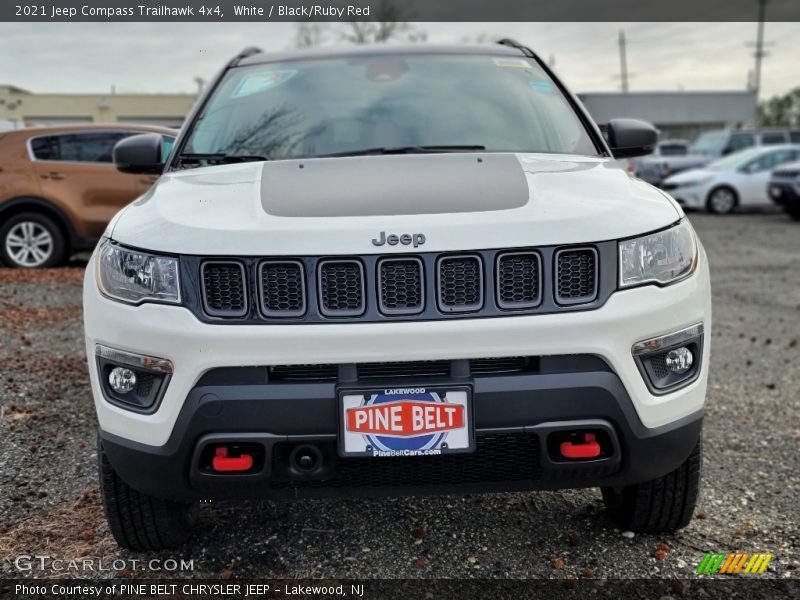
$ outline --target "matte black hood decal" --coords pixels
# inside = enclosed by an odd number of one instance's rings
[[[268,214],[281,217],[329,217],[434,214],[505,210],[522,207],[528,202],[529,192],[524,172],[517,157],[513,154],[473,153],[328,158],[266,162],[263,168],[261,191],[262,206]]]

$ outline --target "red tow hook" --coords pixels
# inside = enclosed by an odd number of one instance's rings
[[[601,452],[600,444],[596,441],[594,433],[584,433],[584,437],[583,442],[577,444],[569,441],[562,442],[560,445],[560,452],[563,457],[571,459],[585,459],[598,457]]]
[[[253,464],[253,457],[249,454],[243,454],[238,457],[228,457],[228,448],[220,446],[216,448],[212,463],[213,470],[219,472],[237,472],[246,471],[252,468]]]

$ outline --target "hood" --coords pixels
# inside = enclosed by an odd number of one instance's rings
[[[127,207],[114,223],[112,237],[123,244],[167,253],[209,255],[321,255],[448,251],[594,242],[629,237],[664,227],[680,219],[681,213],[665,194],[628,174],[612,159],[546,154],[461,153],[327,158],[238,164],[194,169],[164,174],[147,193]],[[413,244],[377,245],[382,239],[407,234],[414,240],[426,239],[423,248]]]

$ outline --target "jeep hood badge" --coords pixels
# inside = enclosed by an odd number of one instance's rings
[[[393,246],[397,245],[398,243],[404,245],[412,245],[416,248],[424,244],[426,240],[425,234],[419,233],[415,233],[391,234],[387,235],[385,231],[381,231],[377,237],[372,240],[372,244],[376,246],[382,246],[386,244]]]

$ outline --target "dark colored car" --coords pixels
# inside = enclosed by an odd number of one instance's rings
[[[775,169],[772,174],[768,186],[768,195],[773,202],[784,209],[793,219],[800,220],[800,162],[791,162],[783,165]]]

